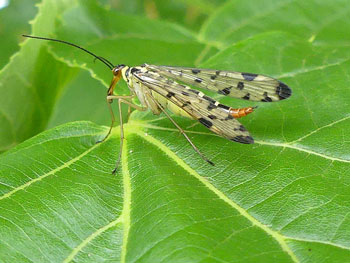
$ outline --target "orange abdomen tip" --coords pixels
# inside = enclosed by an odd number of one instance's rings
[[[245,107],[247,108],[243,108],[233,109],[231,108],[229,112],[231,116],[233,116],[235,118],[240,118],[245,116],[253,112],[253,110],[257,107]]]

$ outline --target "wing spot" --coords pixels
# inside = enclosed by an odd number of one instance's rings
[[[263,96],[264,94],[264,99],[261,99],[262,102],[272,102],[272,99],[268,96],[267,92],[264,92]]]
[[[212,125],[212,122],[203,118],[199,118],[199,120],[198,118],[199,122],[208,128],[212,127],[213,123]]]
[[[218,104],[218,108],[219,107],[226,110],[230,110],[230,107],[227,106],[222,104]]]
[[[280,101],[281,100],[285,99],[291,96],[292,92],[292,90],[285,84],[281,82],[280,81],[279,86],[276,87],[276,93],[279,97]]]
[[[230,87],[224,88],[223,90],[219,90],[218,93],[227,96],[225,95],[229,95],[231,91],[232,86]]]
[[[218,107],[222,109],[228,110],[229,112],[230,108],[230,107],[223,104],[219,103]]]
[[[213,80],[215,80],[217,76],[218,75],[211,75],[210,79],[211,78]]]
[[[203,98],[204,99],[208,101],[213,104],[215,104],[216,101],[208,96],[204,95]]]
[[[250,136],[246,136],[241,135],[237,136],[231,139],[233,141],[245,144],[250,144],[254,143],[254,139]]]
[[[197,69],[193,69],[191,70],[193,74],[197,74],[201,72],[201,70]]]
[[[247,100],[251,99],[250,98],[250,93],[248,93],[243,97],[242,98],[242,99]]]
[[[210,111],[213,109],[216,109],[217,107],[217,105],[210,103],[207,108],[209,112]]]
[[[258,75],[259,74],[247,73],[241,73],[244,79],[248,81],[253,81]]]
[[[213,120],[217,119],[218,118],[214,115],[208,115],[209,118]]]
[[[247,131],[243,125],[240,125],[239,128],[234,128],[234,131],[238,131],[245,132]]]
[[[237,87],[237,89],[242,90],[244,89],[244,83],[242,82],[238,82]]]
[[[198,83],[201,83],[202,81],[202,79],[200,78],[196,78],[194,81]]]
[[[165,96],[169,98],[170,98],[176,94],[172,92],[168,92],[169,93]]]

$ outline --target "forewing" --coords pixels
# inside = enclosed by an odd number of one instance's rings
[[[227,71],[223,71],[208,69],[203,69],[179,67],[149,65],[145,64],[146,68],[163,76],[169,77],[187,84],[214,91],[222,95],[248,100],[254,101],[271,102],[285,99],[291,96],[292,91],[287,85],[276,79],[266,76],[257,74],[237,72]]]
[[[254,143],[254,141],[247,130],[235,119],[229,114],[229,107],[219,103],[201,92],[190,88],[153,72],[143,72],[139,71],[132,74],[136,79],[132,81],[137,81],[148,87],[152,91],[157,93],[170,101],[188,113],[188,114],[215,133],[230,140],[245,144]]]

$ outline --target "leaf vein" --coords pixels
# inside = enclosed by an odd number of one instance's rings
[[[350,118],[350,115],[349,115],[345,117],[330,123],[326,125],[320,127],[299,138],[293,141],[289,142],[289,144],[292,144],[300,141],[325,128],[327,128],[344,121]]]
[[[124,140],[123,150],[121,160],[121,162],[123,178],[124,198],[123,203],[123,209],[121,217],[122,217],[124,225],[123,242],[121,252],[121,263],[125,263],[126,261],[127,249],[128,237],[130,229],[130,223],[131,217],[130,219],[131,205],[131,182],[128,164],[127,149],[127,142],[128,141]]]
[[[252,216],[244,209],[234,202],[223,193],[219,190],[206,179],[200,175],[188,165],[172,151],[168,148],[161,142],[152,136],[151,135],[145,136],[144,133],[137,129],[133,129],[133,133],[137,135],[156,146],[174,160],[179,165],[206,186],[221,199],[231,206],[233,208],[238,211],[241,215],[247,219],[254,225],[255,225],[267,233],[275,239],[279,244],[284,251],[289,254],[289,255],[294,262],[299,262],[296,256],[286,243],[284,236],[273,230],[269,228],[265,225]]]
[[[292,149],[321,157],[333,161],[337,161],[341,162],[350,163],[350,160],[334,157],[324,154],[313,151],[303,148],[299,147],[296,145],[291,145],[290,142],[283,143],[279,143],[260,141],[255,141],[256,144],[274,146],[279,147],[283,147]],[[172,131],[178,131],[177,129],[160,127],[152,125],[143,124],[138,122],[137,125],[139,126],[143,126],[143,127],[157,130]],[[183,130],[187,133],[198,134],[202,135],[220,137],[218,135],[205,132],[202,132]]]
[[[122,216],[119,216],[116,220],[112,221],[106,225],[98,229],[81,242],[78,246],[76,246],[63,262],[66,263],[71,262],[78,253],[87,245],[94,239],[107,230],[113,227],[122,222]]]
[[[66,168],[78,161],[82,158],[103,143],[99,143],[101,144],[96,144],[79,155],[63,164],[62,165],[57,167],[49,172],[39,176],[36,178],[31,180],[26,183],[19,186],[8,192],[0,197],[0,201],[6,198],[10,197],[17,192],[21,190],[23,190],[28,187],[32,184],[42,180],[43,179],[60,171],[61,170]]]
[[[314,243],[318,243],[332,246],[346,250],[350,251],[350,247],[342,246],[342,245],[329,242],[320,240],[316,240],[308,239],[293,237],[286,236],[286,240],[296,241],[307,242]]]

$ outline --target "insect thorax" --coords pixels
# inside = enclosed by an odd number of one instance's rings
[[[193,118],[182,109],[170,101],[166,98],[154,91],[148,87],[134,76],[132,73],[135,72],[146,72],[149,70],[145,67],[127,67],[122,69],[122,75],[124,79],[127,83],[130,90],[135,93],[140,102],[142,106],[146,107],[151,110],[153,114],[158,115],[162,112],[158,105],[149,97],[151,96],[165,109],[167,109],[177,115],[189,118]],[[156,74],[158,73],[153,73]]]

